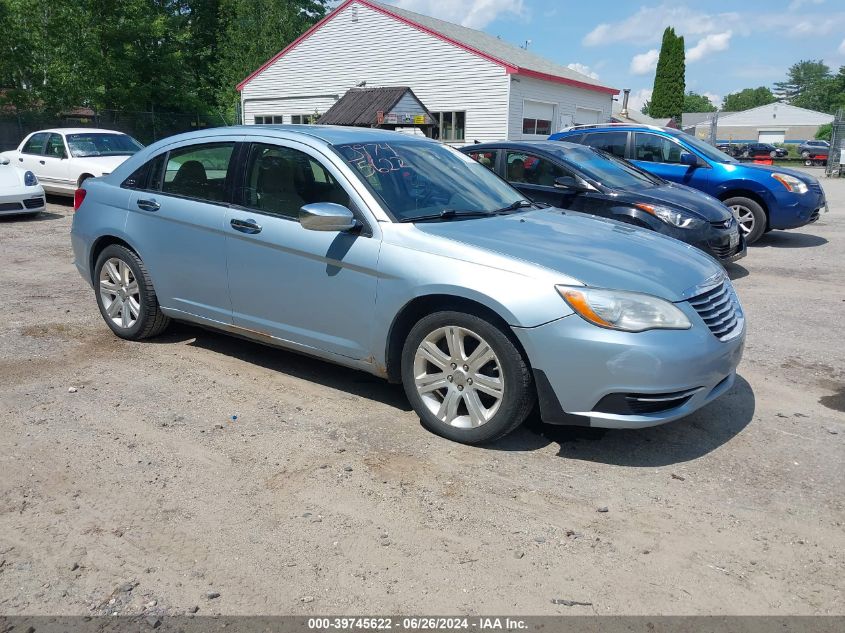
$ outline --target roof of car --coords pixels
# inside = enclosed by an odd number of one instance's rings
[[[575,143],[553,140],[526,140],[522,141],[505,141],[481,143],[462,147],[461,151],[468,152],[499,148],[510,149],[523,149],[528,150],[532,149],[542,151],[554,153],[560,153],[564,150],[569,149],[583,148],[585,146]]]
[[[359,142],[389,142],[394,141],[423,142],[432,142],[428,138],[409,135],[378,128],[352,127],[327,125],[301,125],[297,124],[277,125],[265,125],[244,125],[214,128],[188,133],[182,137],[242,134],[287,137],[303,136],[319,139],[327,143],[334,145]]]
[[[115,130],[86,127],[67,127],[65,128],[52,128],[37,131],[41,133],[48,132],[52,133],[73,134],[96,133],[106,133],[123,134],[125,133]]]
[[[661,132],[675,136],[682,134],[682,131],[674,128],[662,127],[645,124],[629,123],[613,123],[611,124],[594,124],[575,126],[565,129],[553,135],[566,135],[582,133],[614,131],[643,130],[647,130],[659,133]]]

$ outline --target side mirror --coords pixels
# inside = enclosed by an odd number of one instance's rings
[[[318,231],[340,232],[352,230],[358,226],[358,222],[351,211],[343,205],[327,202],[320,202],[302,206],[299,212],[299,221],[302,227],[309,230]]]
[[[689,152],[682,152],[680,155],[680,160],[681,164],[682,164],[694,167],[699,167],[699,161],[698,157],[694,154]]]
[[[554,184],[554,188],[568,190],[574,192],[581,192],[588,191],[590,188],[583,182],[573,176],[562,176],[555,179]]]
[[[6,165],[10,164],[10,159],[7,157],[0,157],[0,165]]]

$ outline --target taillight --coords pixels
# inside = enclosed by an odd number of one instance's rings
[[[86,190],[81,188],[75,189],[74,197],[74,201],[73,206],[74,212],[78,211],[86,196]]]

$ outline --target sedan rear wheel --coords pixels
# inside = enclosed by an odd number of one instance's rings
[[[168,326],[170,320],[161,311],[147,271],[142,261],[134,252],[123,246],[114,244],[106,247],[99,256],[95,265],[95,280],[98,306],[105,321],[112,331],[121,338],[132,340],[138,340],[159,334]]]
[[[519,350],[502,330],[477,316],[455,312],[440,312],[425,317],[412,330],[405,344],[402,360],[402,375],[406,393],[426,428],[449,439],[471,444],[491,441],[507,434],[523,422],[535,401],[530,371]]]

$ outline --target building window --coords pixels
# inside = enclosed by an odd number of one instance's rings
[[[530,118],[523,118],[523,134],[530,135],[540,135],[547,136],[551,134],[551,127],[552,123],[551,120]]]
[[[318,120],[320,118],[318,114],[296,114],[291,116],[291,124],[302,124],[304,125],[315,124]]]
[[[466,114],[463,110],[453,112],[435,112],[431,114],[439,127],[439,139],[442,141],[461,141],[465,140],[465,128]]]
[[[267,125],[272,124],[283,124],[283,115],[256,115],[254,118],[254,124],[263,124]]]

